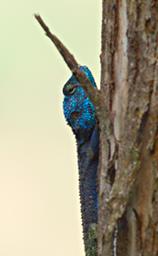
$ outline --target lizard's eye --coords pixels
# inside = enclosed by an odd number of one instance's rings
[[[66,84],[63,89],[63,91],[64,95],[69,96],[73,94],[74,94],[74,93],[76,90],[76,86],[75,86],[72,84]]]

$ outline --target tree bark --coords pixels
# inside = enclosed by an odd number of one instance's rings
[[[101,70],[101,82],[102,100],[99,123],[100,123],[100,159],[99,172],[100,176],[99,209],[98,238],[98,256],[138,256],[154,256],[158,255],[158,10],[158,0],[139,1],[127,0],[103,0],[102,35]]]

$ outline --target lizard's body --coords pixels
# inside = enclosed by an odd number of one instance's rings
[[[96,224],[97,222],[98,195],[97,190],[97,169],[98,165],[99,145],[99,134],[96,121],[95,109],[94,106],[88,97],[80,84],[76,79],[73,74],[70,79],[66,83],[63,88],[63,92],[65,96],[63,105],[65,117],[68,123],[71,127],[76,138],[77,146],[78,157],[79,175],[79,185],[81,208],[81,212],[83,229],[85,248],[87,245],[88,235],[91,224]],[[87,67],[84,66],[79,68],[86,74],[92,85],[96,88],[95,81],[90,71]]]

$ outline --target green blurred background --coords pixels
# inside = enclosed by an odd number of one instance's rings
[[[79,205],[76,146],[74,138],[70,129],[65,122],[62,111],[62,86],[70,76],[70,72],[53,45],[44,35],[42,30],[33,17],[33,13],[40,13],[53,32],[55,32],[76,57],[79,62],[90,67],[99,84],[99,70],[101,1],[93,0],[26,0],[6,0],[1,3],[0,11],[1,37],[0,64],[0,256],[84,256],[83,249]]]

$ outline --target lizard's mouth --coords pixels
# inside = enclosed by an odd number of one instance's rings
[[[76,121],[77,119],[81,114],[80,112],[73,112],[71,115],[72,120]]]

